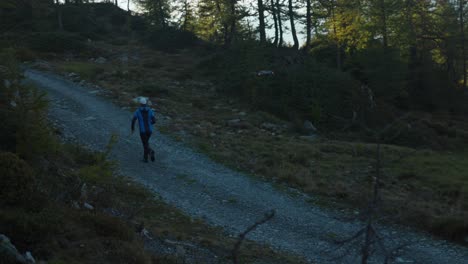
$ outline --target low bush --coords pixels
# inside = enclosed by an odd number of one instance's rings
[[[0,203],[9,205],[22,204],[29,201],[35,188],[35,177],[32,168],[23,160],[19,158],[16,154],[8,152],[0,152]]]
[[[169,91],[165,88],[158,86],[160,85],[152,84],[147,84],[136,87],[136,91],[141,95],[146,96],[157,96],[168,95],[169,93]]]
[[[221,53],[207,61],[203,62],[201,66],[217,76],[217,80],[226,93],[241,97],[254,107],[292,120],[299,119],[301,124],[305,118],[316,123],[326,120],[330,114],[340,116],[351,113],[354,97],[354,93],[359,87],[358,83],[348,74],[318,63],[312,57],[287,50],[279,50],[273,47],[260,46],[255,42],[243,42],[235,45],[227,51]],[[275,73],[271,75],[258,75],[257,73],[263,70],[269,70]]]
[[[44,52],[81,52],[86,50],[87,46],[84,39],[77,35],[68,33],[60,32],[42,32],[29,35],[27,38],[28,47],[35,51]]]
[[[189,47],[191,47],[197,44],[198,40],[197,36],[194,33],[173,28],[167,28],[154,31],[150,33],[146,40],[149,46],[155,49],[164,51],[168,52],[172,52]]]
[[[67,63],[63,63],[60,67],[63,71],[76,73],[77,74],[83,79],[92,80],[96,79],[97,76],[105,71],[105,69],[101,66],[94,63],[86,62],[65,62]]]

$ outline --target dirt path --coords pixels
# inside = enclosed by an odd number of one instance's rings
[[[113,150],[112,156],[119,162],[122,173],[133,178],[151,188],[165,200],[192,216],[205,219],[208,223],[223,227],[228,232],[235,234],[243,230],[270,209],[276,209],[278,216],[249,235],[250,239],[269,244],[276,248],[305,256],[313,263],[359,263],[359,248],[355,245],[338,249],[331,241],[332,238],[344,238],[350,236],[360,229],[363,223],[343,221],[341,216],[337,213],[313,207],[302,197],[291,197],[284,193],[278,191],[268,183],[261,182],[217,164],[201,154],[195,152],[163,135],[156,133],[150,142],[157,153],[157,162],[146,164],[141,162],[141,144],[137,135],[129,136],[131,113],[118,107],[105,99],[97,97],[95,93],[55,75],[30,70],[26,72],[26,76],[48,92],[50,100],[50,117],[61,124],[64,133],[74,136],[79,142],[98,150],[104,149],[112,134],[118,135],[119,139]],[[428,236],[401,228],[381,227],[381,235],[387,237],[385,242],[390,249],[407,243],[412,245],[402,251],[394,263],[455,264],[468,264],[468,249],[435,239]],[[383,252],[378,251],[369,263],[383,263]],[[334,259],[349,250],[346,256],[340,259]]]

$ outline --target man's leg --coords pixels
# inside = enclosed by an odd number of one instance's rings
[[[150,151],[149,150],[149,138],[146,133],[140,133],[140,135],[144,150],[144,155],[143,159],[146,163],[148,160],[148,156]]]
[[[152,163],[153,162],[155,161],[155,153],[153,149],[149,146],[149,140],[152,134],[153,133],[147,133],[148,143],[148,149]]]

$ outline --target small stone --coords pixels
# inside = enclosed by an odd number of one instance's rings
[[[278,129],[278,126],[274,124],[266,122],[261,124],[261,129],[270,131],[274,131]]]
[[[305,131],[310,134],[316,133],[317,131],[316,127],[309,121],[307,120],[305,121],[303,126]]]
[[[107,62],[107,59],[103,58],[104,57],[100,57],[96,59],[95,62],[99,64],[103,64]]]
[[[180,257],[184,257],[186,255],[186,251],[185,250],[182,246],[178,245],[176,247],[176,255],[178,255]]]
[[[92,116],[88,116],[90,117],[87,117],[83,120],[87,121],[91,121],[96,120],[96,118]]]
[[[73,201],[72,203],[72,207],[76,209],[80,209],[80,207],[77,201]]]
[[[242,116],[246,116],[247,115],[246,112],[239,112],[239,115]]]
[[[27,251],[25,254],[25,260],[29,263],[36,263],[35,259],[34,258],[31,253],[32,252]]]
[[[94,207],[90,204],[86,202],[83,204],[84,208],[85,208],[89,210],[94,210]]]
[[[405,259],[401,257],[397,257],[395,260],[396,263],[413,263],[414,261],[409,260],[405,260]]]

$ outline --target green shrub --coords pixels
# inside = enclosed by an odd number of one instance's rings
[[[187,31],[180,30],[173,28],[165,28],[167,29],[162,29],[154,31],[148,36],[146,41],[151,47],[155,49],[169,52],[173,52],[182,49],[193,46],[198,42],[198,39],[194,33]]]
[[[201,66],[208,69],[213,75],[217,76],[217,80],[225,92],[231,95],[238,96],[245,100],[254,107],[293,120],[298,119],[301,124],[305,118],[316,123],[323,121],[330,115],[342,116],[350,113],[353,105],[353,92],[357,90],[359,85],[350,75],[316,62],[311,56],[296,53],[298,51],[279,50],[273,47],[260,46],[255,42],[243,42],[237,44],[207,61],[203,62]],[[257,76],[257,72],[263,70],[273,70],[275,75]]]
[[[125,241],[129,241],[134,239],[134,233],[126,223],[119,219],[115,217],[111,217],[100,213],[83,213],[80,217],[80,223],[84,226],[88,227],[100,236],[107,237],[112,237],[121,240]]]
[[[15,154],[7,152],[0,152],[0,203],[7,204],[7,205],[22,204],[29,201],[35,189],[35,185],[36,185],[34,173],[32,169],[25,161],[21,159]]]
[[[105,70],[102,66],[94,64],[95,63],[85,62],[68,62],[59,67],[66,72],[72,72],[78,74],[81,78],[89,80],[95,80],[98,75],[103,73]]]
[[[43,32],[39,33],[32,34],[28,37],[27,42],[30,49],[41,52],[79,52],[84,51],[87,47],[86,42],[82,38],[77,35],[68,33],[60,32]]]
[[[143,84],[145,85],[138,86],[136,89],[136,90],[140,95],[147,96],[157,96],[168,95],[169,93],[169,91],[165,88],[158,86],[160,85],[154,84]]]

